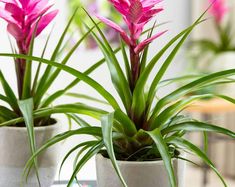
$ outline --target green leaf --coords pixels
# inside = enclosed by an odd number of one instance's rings
[[[112,129],[113,125],[114,115],[115,114],[111,113],[110,114],[103,116],[101,120],[102,129],[103,139],[104,144],[110,159],[115,170],[118,176],[124,187],[127,187],[127,185],[124,180],[122,176],[119,168],[117,162],[114,151],[112,137]]]
[[[71,113],[87,115],[96,119],[100,119],[102,115],[107,114],[107,112],[103,110],[93,107],[88,106],[88,105],[81,104],[77,103],[79,104],[70,104],[60,105],[48,108],[44,108],[34,111],[34,119],[38,119],[40,118],[47,117],[53,114],[62,114]],[[0,127],[5,126],[14,125],[16,124],[24,121],[23,118],[19,117],[9,121],[3,122],[5,123],[0,124]]]
[[[31,97],[30,99],[24,100],[22,100],[18,101],[19,107],[23,116],[27,130],[29,142],[31,153],[32,155],[35,154],[37,148],[36,147],[35,135],[34,130],[34,124],[33,111],[34,107],[33,104],[33,100]],[[38,169],[37,157],[36,156],[33,160],[33,163],[35,167],[37,179],[40,186],[41,186],[40,183]]]
[[[86,135],[97,136],[102,137],[102,131],[100,127],[84,127],[86,128],[82,128],[75,130],[71,130],[58,135],[57,135],[51,139],[47,141],[44,145],[37,150],[28,161],[25,166],[25,168],[23,174],[25,175],[30,172],[31,167],[34,160],[39,154],[55,144],[60,142],[70,137],[77,135]]]
[[[19,97],[22,99],[27,99],[31,97],[31,88],[32,76],[31,78],[32,74],[32,61],[28,60],[25,61],[26,65],[25,70],[23,83],[22,96]],[[30,43],[28,55],[31,56],[33,55],[34,44],[36,31],[37,31],[39,22],[40,21],[42,16],[40,16],[36,23],[35,27],[33,31],[32,36]]]
[[[36,91],[38,84],[37,86],[38,82],[39,76],[41,69],[41,67],[42,63],[38,63],[37,70],[36,69],[36,74],[35,74],[32,88],[32,92],[33,96],[35,93],[35,89]],[[41,58],[44,58],[45,53],[50,39],[52,34],[53,28],[55,27],[53,27],[50,32],[46,40],[46,42],[43,49],[41,56]]]
[[[159,101],[155,107],[151,119],[152,117],[151,121],[156,118],[161,109],[171,102],[177,100],[181,97],[186,95],[191,92],[194,91],[203,86],[209,85],[218,80],[221,79],[229,77],[233,75],[235,75],[235,69],[230,69],[232,70],[227,70],[219,72],[214,73],[209,75],[207,75],[181,87],[167,95],[160,100]]]
[[[168,148],[163,138],[159,129],[155,129],[154,131],[145,131],[153,140],[155,143],[161,155],[163,161],[165,165],[165,167],[167,171],[170,183],[172,187],[176,187],[177,185],[175,176],[172,164],[170,155],[169,154]]]
[[[82,147],[89,145],[91,146],[97,143],[97,141],[86,141],[88,142],[83,142],[77,145],[70,150],[65,156],[62,161],[60,165],[59,172],[59,177],[60,179],[61,172],[64,165],[64,164],[68,158],[73,152]]]
[[[122,55],[124,60],[125,68],[126,72],[126,76],[129,84],[129,86],[132,81],[131,70],[129,61],[126,51],[124,41],[123,43],[122,39],[120,39]]]
[[[49,96],[49,97],[45,99],[45,101],[41,104],[42,106],[40,107],[46,107],[50,105],[50,104],[61,96],[63,96],[65,93],[76,85],[82,80],[78,78],[77,78],[71,82],[67,87],[62,90],[57,91]],[[93,65],[84,72],[85,75],[89,75],[90,74],[103,64],[105,61],[104,57],[103,59],[100,60]],[[121,48],[117,48],[114,52],[117,53],[120,49]]]
[[[117,120],[122,126],[124,130],[125,134],[126,135],[130,137],[134,136],[137,132],[136,126],[135,125],[131,119],[124,113],[119,109],[117,110],[116,110],[114,114],[115,120]]]
[[[42,98],[48,90],[58,76],[61,71],[61,69],[57,68],[48,78],[48,79],[45,84],[44,82],[43,88],[39,89],[41,90],[37,92],[35,96],[35,105],[38,106]],[[73,54],[84,40],[90,33],[94,28],[93,26],[88,32],[84,34],[81,38],[73,47],[64,58],[61,63],[62,64],[67,64],[67,63]]]
[[[91,127],[91,125],[89,124],[77,115],[72,113],[71,114],[67,114],[72,120],[76,122],[79,126],[84,127]]]
[[[178,146],[179,146],[179,145],[184,147],[185,148],[186,148],[197,155],[200,158],[214,171],[221,180],[225,187],[227,187],[227,186],[223,178],[215,167],[214,165],[203,151],[202,151],[197,147],[188,141],[182,138],[175,137],[170,141],[169,142],[174,144]]]
[[[208,133],[207,132],[203,132],[204,148],[205,155],[206,153],[207,155],[208,149]]]
[[[140,70],[141,74],[144,70],[146,66],[148,54],[149,48],[149,44],[144,50],[142,56],[141,61],[140,65],[141,64]],[[151,38],[155,27],[156,27],[156,21],[155,21],[152,28],[150,29],[152,30],[149,30],[148,38]]]
[[[92,79],[88,76],[72,68],[65,65],[54,62],[44,59],[37,57],[31,57],[24,55],[12,54],[0,53],[0,56],[16,57],[17,58],[29,59],[47,64],[59,68],[63,70],[80,79],[89,85],[97,91],[102,96],[107,100],[114,109],[116,109],[120,108],[114,97],[107,91],[97,82]]]
[[[88,161],[101,150],[103,146],[103,142],[99,142],[89,150],[82,158],[78,163],[75,169],[74,170],[72,175],[69,181],[67,186],[70,187],[72,186],[70,185],[72,185],[75,178],[77,174],[80,170],[85,164]]]
[[[193,25],[188,28],[184,30],[167,43],[163,49],[153,57],[140,76],[140,77],[137,82],[136,86],[134,90],[133,95],[132,109],[134,112],[136,116],[141,116],[145,110],[146,108],[146,100],[144,92],[145,86],[150,75],[154,67],[159,61],[159,60],[165,53],[177,40],[183,36],[183,39],[177,44],[179,45],[184,41],[196,25],[197,25],[201,22],[201,18],[203,17],[200,17]],[[174,53],[178,51],[176,50],[172,52],[171,57],[169,57],[169,60],[165,62],[161,69],[162,69],[161,72],[165,71],[168,66],[168,64],[173,56],[175,55]],[[160,74],[158,74],[158,77],[160,77]],[[148,109],[148,113],[149,111],[151,109]],[[148,103],[147,103],[148,105],[150,104]]]
[[[11,108],[14,110],[13,108],[14,104],[11,99],[1,94],[0,95],[0,100],[6,103],[10,106],[13,106]]]
[[[5,78],[1,70],[0,71],[0,81],[2,85],[2,86],[7,98],[11,100],[11,102],[9,103],[14,111],[16,112],[20,111],[19,110],[17,102],[17,99],[13,91],[8,83]]]
[[[78,8],[76,8],[76,9],[71,17],[62,34],[60,37],[60,38],[54,50],[50,59],[51,61],[55,61],[58,53],[62,45],[68,31],[76,15]],[[48,65],[46,69],[41,77],[41,78],[38,84],[37,91],[35,92],[40,92],[40,89],[42,89],[45,83],[48,79],[51,72],[52,66]]]
[[[14,112],[7,108],[3,106],[0,106],[0,121],[3,122],[10,120],[11,120],[18,117],[18,115]]]
[[[65,96],[74,97],[80,99],[84,99],[90,101],[96,102],[102,104],[108,105],[110,104],[106,102],[99,99],[97,99],[93,97],[89,96],[85,94],[73,93],[74,92],[69,92],[65,94]]]
[[[235,133],[231,131],[224,128],[213,125],[206,123],[195,121],[187,121],[189,122],[178,123],[180,124],[173,125],[162,130],[162,134],[165,135],[172,132],[184,130],[185,131],[194,132],[192,131],[207,132],[211,132],[223,134],[232,137],[230,138],[235,138]]]
[[[123,72],[115,55],[113,50],[110,45],[108,41],[101,30],[97,24],[85,9],[84,10],[97,29],[103,41],[101,41],[97,35],[93,32],[92,33],[93,36],[97,42],[97,43],[102,51],[105,58],[110,71],[111,76],[113,84],[117,91],[119,95],[122,100],[124,105],[127,112],[130,110],[132,97],[130,88],[128,83]]]
[[[204,94],[202,95],[197,95],[189,97],[186,98],[173,103],[173,104],[169,106],[165,109],[157,116],[153,122],[150,121],[150,128],[151,130],[157,128],[164,126],[166,122],[167,122],[176,114],[180,111],[181,111],[194,102],[201,99],[211,97],[214,95],[210,94]]]

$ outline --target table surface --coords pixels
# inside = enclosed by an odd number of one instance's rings
[[[96,181],[80,181],[80,186],[79,185],[75,183],[73,186],[73,187],[96,187],[97,185],[96,186]],[[66,187],[66,185],[68,181],[59,181],[61,182],[57,181],[56,181],[54,185],[51,187]]]
[[[210,99],[208,100],[202,100],[195,102],[187,108],[184,110],[187,112],[199,112],[211,114],[215,113],[228,112],[235,112],[235,105],[232,103],[228,101],[221,99]]]

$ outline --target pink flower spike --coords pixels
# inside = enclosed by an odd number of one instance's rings
[[[135,48],[143,30],[145,25],[157,14],[163,10],[161,7],[157,7],[158,5],[162,0],[109,0],[113,5],[117,11],[121,14],[129,30],[128,34],[121,29],[121,27],[107,19],[101,19],[104,23],[113,28],[120,33],[123,39],[127,44],[128,45],[133,47],[131,48]]]
[[[135,49],[135,53],[137,53],[137,54],[141,52],[146,46],[154,40],[162,35],[167,32],[167,30],[163,32],[161,32],[153,36],[152,37],[145,40],[138,44],[136,48]]]
[[[2,9],[0,6],[0,18],[1,18],[8,22],[9,23],[13,23],[17,24],[17,21],[13,18],[9,12],[5,12],[5,9]]]
[[[226,5],[224,0],[209,0],[209,3],[213,5],[212,6],[209,12],[210,12],[210,14],[214,17],[216,22],[219,24],[220,24],[223,19],[225,15],[229,10],[229,9]]]
[[[129,45],[130,45],[130,40],[128,36],[124,30],[118,25],[110,20],[104,17],[97,15],[95,16],[101,21],[115,30],[119,32],[124,41]]]
[[[51,12],[42,17],[39,21],[38,26],[35,37],[37,37],[47,26],[56,16],[58,14],[58,10],[55,10]],[[35,27],[37,22],[33,25],[33,26],[31,30],[28,38],[27,39],[27,43],[29,44],[31,40]]]
[[[22,30],[15,24],[14,23],[10,23],[7,25],[7,29],[10,34],[13,35],[17,42],[18,41],[19,41],[23,39],[24,37]]]
[[[27,53],[29,48],[29,44],[32,36],[37,20],[41,17],[41,21],[40,21],[36,35],[37,36],[41,33],[50,22],[54,19],[58,12],[57,10],[49,13],[48,12],[52,5],[48,5],[48,0],[0,0],[0,2],[4,4],[4,8],[0,6],[0,18],[4,19],[8,24],[8,31],[16,40],[20,51],[24,53]]]

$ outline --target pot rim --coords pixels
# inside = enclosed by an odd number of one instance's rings
[[[152,164],[162,164],[163,162],[163,160],[147,161],[127,161],[117,160],[117,163],[120,164],[127,164],[131,165],[132,163],[132,165],[136,164],[140,165],[143,164],[141,165]],[[97,155],[96,153],[96,158],[106,160],[104,161],[108,161],[112,162],[111,161],[110,159],[105,157],[100,153],[98,153]],[[173,157],[172,161],[176,161],[180,159],[174,158]]]
[[[62,127],[61,122],[59,119],[55,119],[56,123],[46,126],[36,127],[34,127],[35,132],[36,131],[43,131],[51,129],[56,129],[60,127]],[[27,131],[27,128],[26,127],[22,127],[8,126],[2,126],[4,127],[0,127],[0,131],[2,129],[4,129],[19,131]]]

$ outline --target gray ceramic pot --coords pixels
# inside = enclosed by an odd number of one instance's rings
[[[163,161],[157,161],[137,162],[121,161],[117,161],[122,174],[128,186],[129,187],[170,187],[170,184],[168,180],[168,177]],[[96,157],[97,182],[98,187],[123,187],[109,159],[105,158],[99,153]],[[175,159],[174,158],[173,164],[175,171],[177,177],[178,187],[184,187],[184,178],[185,162]]]
[[[31,155],[28,141],[27,130],[26,128],[16,127],[1,127],[0,130],[0,187],[20,187],[21,181],[22,172],[26,163]],[[57,168],[59,156],[59,151],[58,146],[60,145],[55,145],[44,152],[38,157],[39,175],[40,177],[41,187],[50,187],[53,183]],[[54,136],[62,131],[61,124],[57,123],[51,126],[43,127],[39,127],[35,128],[35,132],[36,142],[38,148],[42,146],[45,142]],[[35,175],[35,173],[33,170],[28,177],[28,183],[23,186],[25,187],[37,187],[38,185]]]

